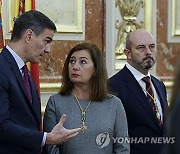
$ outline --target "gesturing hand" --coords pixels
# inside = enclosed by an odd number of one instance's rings
[[[50,133],[47,133],[46,140],[46,144],[61,144],[71,138],[77,135],[78,133],[81,129],[82,128],[70,129],[72,130],[64,128],[63,125],[66,119],[66,115],[64,113],[60,119],[59,123],[54,127]]]

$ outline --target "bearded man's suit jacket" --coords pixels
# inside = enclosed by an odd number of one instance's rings
[[[41,144],[42,142],[43,134],[40,130],[41,116],[40,101],[36,87],[33,81],[31,76],[29,74],[29,79],[32,95],[32,105],[29,99],[25,89],[24,82],[22,75],[14,58],[11,54],[6,47],[5,47],[0,54],[0,153],[23,154],[34,153],[32,154],[40,153]]]
[[[162,144],[160,143],[151,143],[151,139],[155,138],[156,139],[160,139],[163,135],[164,130],[163,127],[159,126],[159,124],[155,114],[150,105],[144,92],[139,84],[133,75],[126,66],[123,69],[109,79],[108,81],[110,85],[111,90],[120,98],[124,106],[126,113],[127,116],[128,126],[129,135],[132,139],[136,139],[134,140],[130,140],[133,142],[130,146],[130,153],[133,154],[159,154],[161,149]],[[165,112],[167,104],[167,100],[166,91],[165,87],[163,83],[153,76],[150,77],[159,97],[163,113],[165,116]],[[145,144],[145,137],[148,137],[150,141]],[[163,121],[165,118],[163,115]],[[137,139],[141,139],[139,140],[135,140]]]

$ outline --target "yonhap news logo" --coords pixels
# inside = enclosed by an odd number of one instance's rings
[[[133,144],[174,144],[175,142],[175,137],[115,137],[117,138],[112,137],[114,143],[118,143],[120,144],[124,143]]]
[[[175,137],[111,137],[109,133],[107,132],[103,133],[101,133],[97,135],[96,140],[96,142],[99,148],[103,148],[109,145],[109,144],[112,139],[113,143],[124,144],[174,144],[175,142]]]
[[[108,132],[104,132],[106,133],[100,133],[96,138],[96,142],[99,148],[103,148],[109,145],[110,141],[110,137]]]

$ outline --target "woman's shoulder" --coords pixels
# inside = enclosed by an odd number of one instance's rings
[[[108,94],[108,99],[114,102],[120,102],[121,103],[120,97],[119,99],[117,96],[116,96],[112,94]]]
[[[106,103],[115,107],[122,106],[122,103],[120,99],[116,96],[112,94],[108,94],[108,98],[104,100]]]
[[[116,110],[116,113],[122,115],[126,114],[125,113],[125,110],[121,100],[119,100],[121,99],[116,96],[112,94],[109,94],[109,99],[110,101],[109,105],[110,103],[112,107],[113,106]]]
[[[65,97],[59,93],[56,93],[50,96],[51,99],[57,99]]]
[[[58,101],[58,105],[60,103],[72,101],[73,98],[72,95],[61,95],[60,93],[56,93],[56,94],[51,95],[49,98],[48,102],[54,102],[56,104]]]
[[[72,95],[63,95],[59,93],[57,93],[52,95],[51,94],[50,98],[55,99],[68,99],[72,98]]]

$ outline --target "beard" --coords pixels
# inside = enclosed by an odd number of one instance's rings
[[[138,61],[135,59],[132,60],[132,64],[133,62],[136,66],[136,67],[144,70],[148,70],[152,68],[154,66],[155,62],[156,61],[152,58],[154,57],[148,56],[144,58],[143,59],[142,61]]]
[[[152,58],[147,58],[143,59],[142,63],[142,67],[147,70],[148,70],[154,66],[155,62],[153,58],[151,57]]]

